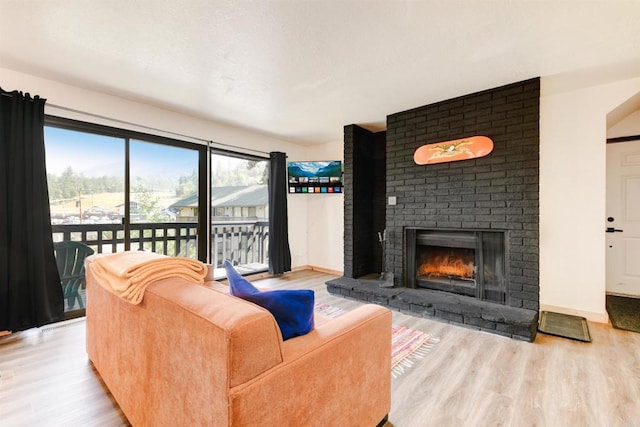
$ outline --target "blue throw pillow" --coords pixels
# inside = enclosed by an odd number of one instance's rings
[[[314,328],[314,290],[281,290],[261,291],[256,288],[236,271],[229,261],[225,261],[225,268],[230,289],[230,293],[235,296],[244,299],[260,306],[270,311],[274,317],[281,331],[284,340],[297,336],[305,335]]]

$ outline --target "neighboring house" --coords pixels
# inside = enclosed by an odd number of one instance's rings
[[[176,222],[198,222],[198,209],[197,205],[198,201],[198,197],[197,193],[195,193],[181,199],[169,206],[168,210],[177,211]]]
[[[130,201],[130,212],[131,214],[135,214],[139,213],[140,207],[139,203],[135,201],[131,200],[133,201]],[[124,216],[125,214],[125,204],[120,204],[116,206],[116,207],[120,216]]]
[[[235,186],[213,187],[211,195],[213,216],[211,221],[231,221],[266,220],[268,215],[267,209],[268,201],[268,191],[266,185],[251,185],[249,186]],[[170,209],[179,211],[176,220],[177,222],[186,222],[197,221],[198,211],[198,201],[197,194],[193,194],[180,200],[171,205]]]

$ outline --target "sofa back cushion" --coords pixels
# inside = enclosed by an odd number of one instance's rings
[[[223,341],[215,345],[225,349],[224,357],[228,372],[229,387],[233,387],[249,380],[266,371],[282,361],[281,343],[277,324],[267,311],[205,286],[190,284],[178,284],[169,280],[162,280],[151,286],[147,291],[176,305],[184,314],[185,321],[205,322],[213,334],[220,337]]]

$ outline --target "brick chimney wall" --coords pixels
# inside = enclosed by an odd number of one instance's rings
[[[403,257],[404,228],[409,227],[443,229],[504,230],[507,234],[508,257],[507,262],[507,306],[538,311],[539,305],[539,115],[540,81],[536,78],[389,115],[387,119],[386,146],[386,197],[395,196],[398,204],[386,206],[387,250],[387,265],[395,274],[397,285],[406,282]],[[422,145],[452,140],[476,135],[489,136],[494,142],[494,151],[484,158],[431,165],[415,165],[412,154]],[[345,217],[345,235],[354,235],[354,223]],[[345,205],[353,203],[345,192]],[[348,176],[346,159],[344,178]]]

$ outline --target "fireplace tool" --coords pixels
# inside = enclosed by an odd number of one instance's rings
[[[394,287],[394,273],[392,272],[386,271],[386,251],[385,247],[386,239],[386,228],[382,233],[378,232],[378,236],[382,251],[382,265],[380,279],[380,287]]]

